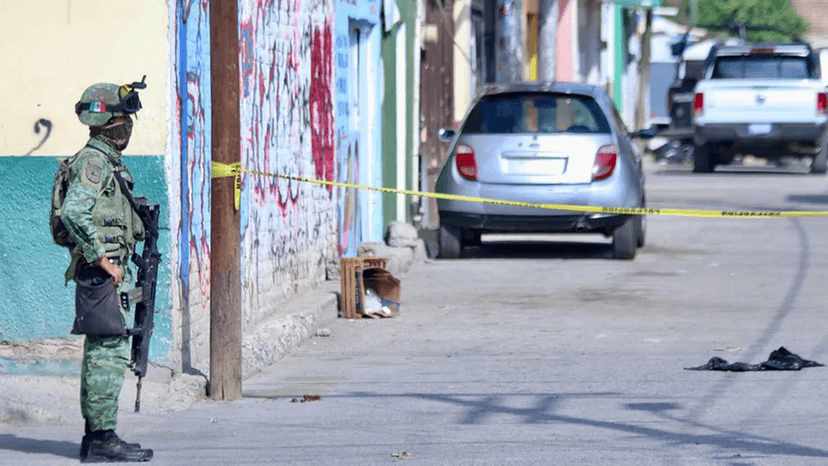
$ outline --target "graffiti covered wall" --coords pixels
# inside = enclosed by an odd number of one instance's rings
[[[241,162],[243,167],[263,172],[329,180],[336,180],[333,100],[334,81],[333,62],[333,0],[296,0],[292,1],[242,0],[239,5],[241,95]],[[264,175],[245,175],[242,179],[241,217],[243,268],[244,281],[242,295],[244,331],[275,312],[292,294],[318,284],[326,279],[326,262],[337,262],[334,189],[321,185],[295,182]]]
[[[174,127],[179,131],[173,139],[176,146],[171,169],[178,181],[170,188],[176,193],[171,197],[177,200],[174,219],[177,235],[175,272],[177,276],[174,289],[177,305],[176,336],[180,338],[180,363],[183,368],[199,370],[206,374],[209,370],[211,199],[211,92],[209,0],[176,2],[175,11],[175,63],[174,67],[176,114]]]

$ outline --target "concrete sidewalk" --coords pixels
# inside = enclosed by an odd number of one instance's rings
[[[338,318],[339,308],[340,280],[336,277],[311,290],[296,296],[272,318],[256,328],[256,332],[244,336],[242,346],[243,366],[242,371],[244,380],[281,359],[304,341]],[[79,400],[80,380],[75,370],[50,369],[42,372],[67,375],[33,375],[0,371],[0,427],[55,426],[79,424],[81,419]],[[173,373],[171,369],[150,364],[147,376],[142,380],[141,403],[141,415],[172,413],[184,410],[194,402],[206,396],[207,379],[205,375]],[[379,255],[388,258],[388,269],[395,277],[407,272],[411,265],[428,261],[425,242],[420,238],[411,246],[392,247],[382,243],[363,243],[359,249],[359,255]],[[120,401],[120,417],[131,416],[134,411],[137,378],[128,370]],[[72,342],[68,341],[55,343],[65,348],[57,348],[54,352],[79,352],[80,340]],[[15,363],[10,360],[0,359],[6,367]],[[47,367],[53,361],[38,361]]]

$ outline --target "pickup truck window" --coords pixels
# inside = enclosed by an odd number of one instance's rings
[[[712,75],[713,79],[813,79],[807,58],[791,56],[725,56],[717,58]]]

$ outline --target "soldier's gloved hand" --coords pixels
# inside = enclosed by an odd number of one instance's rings
[[[103,256],[91,265],[100,267],[103,269],[114,278],[114,282],[116,286],[120,284],[123,276],[123,273],[119,267],[111,262],[106,256]]]

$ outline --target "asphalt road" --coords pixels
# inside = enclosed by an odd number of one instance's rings
[[[734,373],[684,370],[718,356],[732,362],[759,363],[781,345],[807,359],[828,363],[828,329],[824,324],[828,253],[828,218],[702,218],[650,216],[646,244],[634,262],[611,260],[609,240],[599,236],[489,236],[463,260],[439,260],[416,267],[401,277],[404,303],[398,318],[334,322],[329,337],[313,337],[286,358],[243,384],[245,399],[232,402],[200,402],[185,411],[168,415],[132,415],[122,421],[121,436],[155,449],[153,464],[177,464],[409,465],[828,465],[825,390],[828,366],[792,371]],[[719,167],[714,174],[693,175],[688,167],[649,165],[648,206],[732,210],[828,210],[828,177],[807,175],[801,168]],[[0,464],[74,464],[79,443],[77,430],[61,426],[24,428],[0,436]]]

